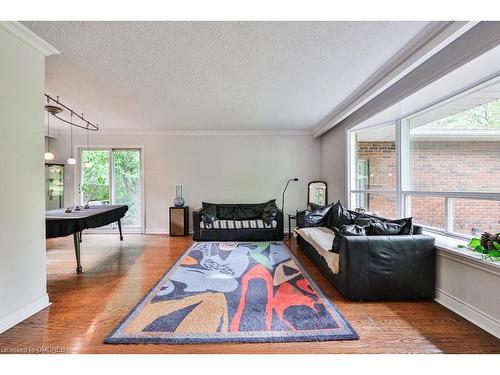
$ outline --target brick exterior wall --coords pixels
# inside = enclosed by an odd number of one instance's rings
[[[439,141],[419,140],[411,142],[410,173],[410,180],[415,182],[412,190],[455,191],[477,191],[500,192],[500,142],[486,141]],[[396,157],[395,142],[367,142],[357,142],[357,159],[369,161],[369,175],[368,182],[372,190],[395,190]],[[500,232],[500,202],[459,199],[453,199],[454,231],[458,233],[471,234],[473,228],[477,228],[477,232],[488,231]],[[410,205],[415,222],[441,228],[445,226],[445,209],[444,198],[434,197],[412,197]],[[395,217],[395,199],[388,196],[369,194],[369,210],[384,216]]]

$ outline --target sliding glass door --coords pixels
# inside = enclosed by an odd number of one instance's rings
[[[92,205],[101,204],[125,204],[130,208],[122,221],[122,227],[142,231],[142,182],[141,151],[137,149],[117,148],[101,149],[82,149],[80,155],[80,182],[79,186],[80,204],[88,203]]]

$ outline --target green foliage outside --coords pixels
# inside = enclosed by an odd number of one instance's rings
[[[419,130],[430,129],[500,129],[500,99],[498,99],[488,103],[472,108],[466,111],[455,114],[430,123],[418,128]]]
[[[84,202],[90,202],[97,201],[109,203],[110,197],[109,166],[109,151],[90,150],[92,151],[82,151],[82,161],[83,165],[82,172],[82,193]]]
[[[139,222],[140,182],[141,169],[140,160],[140,152],[135,150],[116,150],[113,152],[114,170],[114,203],[119,204],[124,204],[128,205],[129,209],[126,215],[122,221],[123,225],[128,226],[136,226],[140,224]]]
[[[133,150],[113,150],[113,156],[114,204],[124,204],[128,205],[129,209],[126,215],[122,220],[123,226],[134,226],[139,225],[140,179],[140,155],[139,151]],[[104,150],[91,150],[82,152],[82,160],[83,164],[82,173],[82,190],[84,202],[93,202],[97,201],[110,203],[109,159],[109,152]]]

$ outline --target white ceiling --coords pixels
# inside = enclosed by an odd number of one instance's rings
[[[375,125],[388,123],[400,118],[404,118],[409,116],[413,118],[415,114],[427,113],[426,108],[431,105],[440,103],[446,100],[451,96],[457,95],[466,88],[470,88],[500,76],[500,47],[496,47],[477,58],[471,61],[439,79],[426,86],[420,90],[397,103],[391,106],[359,125],[360,128],[367,127]],[[487,98],[495,98],[496,87],[493,87],[492,92],[487,95]],[[463,102],[458,109],[464,110],[471,107],[464,104],[468,102]],[[452,110],[448,114],[456,113],[456,108],[450,107]],[[449,103],[453,106],[456,101],[454,100]],[[431,122],[437,118],[428,118]],[[447,106],[442,108],[447,110]]]
[[[500,79],[496,79],[493,83],[483,88],[459,97],[457,99],[445,102],[441,105],[439,105],[416,116],[411,118],[411,126],[414,132],[425,132],[430,130],[428,129],[422,128],[422,126],[443,118],[465,111],[483,104],[491,102],[500,98]]]
[[[175,130],[309,130],[329,113],[422,30],[429,22],[22,22],[27,27],[61,51],[61,55],[49,56],[46,66],[46,90],[88,117],[90,121],[98,122],[103,130],[130,129]]]

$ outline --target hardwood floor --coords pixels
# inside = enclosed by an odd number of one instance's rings
[[[72,237],[47,240],[48,292],[53,305],[0,335],[0,352],[30,349],[40,347],[45,351],[73,353],[500,353],[500,340],[489,334],[433,301],[421,302],[375,302],[363,303],[344,300],[334,288],[321,275],[294,242],[288,243],[306,269],[329,297],[333,300],[361,337],[359,341],[318,342],[308,343],[168,345],[104,345],[103,340],[128,312],[159,279],[192,242],[190,237],[170,237],[163,235],[125,235],[125,241],[120,242],[117,235],[95,234],[84,235],[82,246],[82,262],[84,274],[76,275]]]

